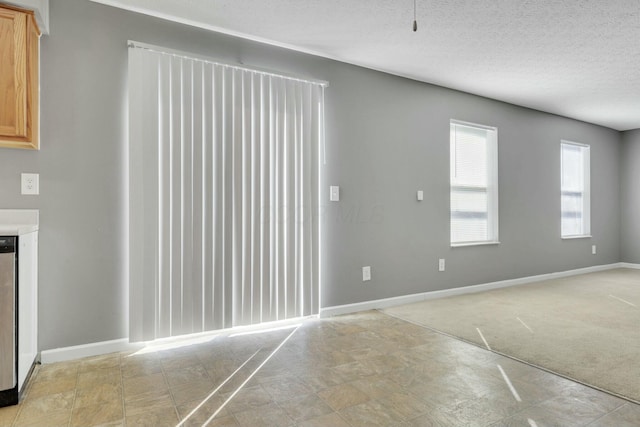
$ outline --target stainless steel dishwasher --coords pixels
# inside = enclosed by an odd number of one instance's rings
[[[17,262],[16,237],[10,237],[0,236],[0,407],[9,405],[16,404],[18,399],[17,372],[17,278]]]

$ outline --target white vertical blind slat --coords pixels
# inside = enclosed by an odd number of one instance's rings
[[[204,272],[203,257],[205,253],[204,248],[204,215],[203,211],[205,198],[203,193],[204,181],[204,171],[205,167],[203,163],[205,157],[204,144],[204,119],[203,114],[205,110],[203,105],[204,97],[203,72],[204,63],[194,61],[192,71],[192,103],[193,107],[192,118],[192,138],[193,142],[192,151],[193,184],[192,200],[193,212],[192,219],[193,281],[191,290],[192,318],[192,332],[203,332],[203,303],[204,299],[203,278]]]
[[[213,84],[213,70],[211,64],[203,64],[202,86],[203,84],[202,115],[203,134],[202,141],[202,161],[203,179],[202,190],[203,220],[202,224],[203,244],[202,261],[203,265],[202,290],[203,295],[202,306],[202,330],[214,330],[213,315],[213,308],[214,300],[213,287],[207,285],[214,282],[214,270],[215,262],[214,247],[215,235],[214,216],[216,193],[214,178],[215,152],[214,136],[213,103],[214,91]]]
[[[158,294],[159,292],[158,327],[157,333],[161,336],[170,336],[171,324],[171,231],[171,201],[169,191],[171,184],[171,108],[171,79],[170,75],[171,69],[170,57],[164,56],[159,58],[160,63],[159,70],[160,77],[159,81],[160,101],[159,105],[160,137],[158,143],[160,147],[159,187],[158,191],[160,203],[160,215],[159,234],[160,256]]]
[[[313,215],[318,208],[318,156],[322,138],[323,87],[316,84],[146,49],[130,47],[130,78],[130,335],[132,342],[318,313],[318,224]]]
[[[193,114],[193,61],[186,59],[182,61],[182,147],[182,192],[183,196],[182,201],[182,296],[181,327],[180,334],[185,334],[193,332],[193,318],[194,256],[193,243],[194,238],[193,227],[194,205],[193,207],[194,170],[193,165],[194,161],[193,154],[194,141],[193,136],[194,121]]]
[[[181,59],[171,58],[171,107],[171,151],[170,186],[168,190],[170,201],[170,220],[171,234],[170,238],[171,254],[171,288],[170,311],[171,318],[170,335],[178,335],[182,333],[182,278],[183,262],[182,198],[182,167],[183,163],[182,118],[182,63]]]

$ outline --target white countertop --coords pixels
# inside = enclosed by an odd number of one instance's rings
[[[31,209],[0,209],[0,235],[5,236],[17,236],[30,233],[39,230],[39,211]]]

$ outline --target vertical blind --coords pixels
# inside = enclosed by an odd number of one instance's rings
[[[451,121],[450,126],[450,210],[451,244],[467,244],[497,241],[498,234],[497,211],[497,129],[455,121]]]
[[[566,142],[561,142],[561,232],[563,237],[585,236],[590,234],[590,170],[590,164],[589,147],[581,144]]]
[[[318,226],[315,213],[318,209],[319,150],[323,139],[324,84],[219,63],[130,43],[129,60],[130,321],[130,341],[139,341],[315,314],[319,311],[318,261]]]

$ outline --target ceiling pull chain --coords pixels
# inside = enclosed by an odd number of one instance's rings
[[[417,27],[416,10],[416,0],[414,0],[414,16],[413,27],[413,31],[415,32],[417,31]]]

